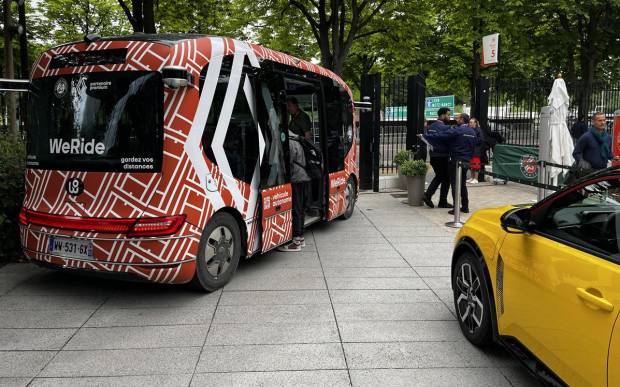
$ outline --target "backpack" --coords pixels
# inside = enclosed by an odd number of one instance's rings
[[[299,142],[304,152],[304,157],[306,162],[306,166],[302,166],[306,171],[308,175],[311,179],[318,179],[323,177],[323,165],[322,154],[320,150],[311,142],[304,138],[299,138]]]

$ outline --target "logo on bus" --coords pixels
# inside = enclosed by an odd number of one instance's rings
[[[521,157],[520,165],[520,169],[523,176],[529,179],[537,178],[538,168],[537,159],[534,155],[526,154]]]
[[[80,195],[84,190],[84,185],[81,179],[74,177],[67,180],[65,187],[66,190],[69,195],[76,196]]]
[[[63,78],[59,78],[56,82],[54,86],[54,93],[56,97],[60,99],[60,98],[64,97],[68,89],[68,82]]]
[[[346,179],[343,177],[339,177],[332,180],[331,181],[331,186],[336,187],[341,186],[346,184]]]

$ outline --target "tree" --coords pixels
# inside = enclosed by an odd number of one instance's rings
[[[36,40],[44,40],[49,46],[72,41],[81,40],[88,34],[95,33],[105,36],[111,36],[125,34],[129,29],[128,23],[124,19],[124,15],[114,0],[54,0],[39,4],[38,12],[41,16],[33,30],[38,34],[34,36]]]
[[[388,0],[381,0],[374,2],[367,0],[328,0],[287,0],[288,6],[298,10],[305,18],[319,47],[322,65],[338,74],[342,74],[347,57],[355,40],[370,36],[377,33],[387,31],[382,28],[371,30],[367,28],[372,20],[381,12],[390,13],[394,8],[387,9]]]
[[[118,0],[119,5],[120,5],[133,28],[134,32],[156,33],[155,21],[154,4],[154,0],[131,0],[131,10],[125,0]]]

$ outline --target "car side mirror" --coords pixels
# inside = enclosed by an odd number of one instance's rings
[[[531,212],[530,208],[516,208],[507,212],[502,216],[500,221],[502,229],[508,233],[516,234],[520,234],[525,233],[530,231],[534,228],[534,224],[531,218]]]

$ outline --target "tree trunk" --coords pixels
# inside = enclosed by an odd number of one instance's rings
[[[5,70],[4,77],[10,79],[14,79],[13,46],[13,29],[11,21],[11,0],[3,0],[4,44],[4,52],[5,60],[4,65]],[[18,137],[17,117],[16,110],[15,92],[7,92],[6,97],[8,121],[8,129],[10,138],[14,141],[16,141]]]
[[[145,33],[156,33],[155,21],[154,14],[154,4],[153,0],[143,0],[142,10],[143,16],[143,24]]]

